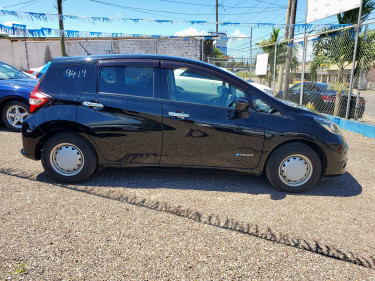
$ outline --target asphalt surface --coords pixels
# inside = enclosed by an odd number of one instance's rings
[[[327,279],[344,280],[375,280],[375,209],[374,198],[375,140],[344,131],[350,147],[348,172],[340,177],[326,179],[309,192],[301,194],[291,194],[275,191],[265,178],[227,172],[200,171],[177,169],[107,169],[100,171],[83,184],[75,185],[59,184],[50,180],[43,171],[40,161],[27,160],[19,152],[22,146],[20,134],[9,132],[0,127],[0,280],[224,280],[276,280],[280,279],[307,280]]]

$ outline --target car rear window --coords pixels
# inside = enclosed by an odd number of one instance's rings
[[[129,95],[144,97],[153,97],[153,91],[154,75],[155,69],[150,67],[119,67],[102,67],[100,74],[98,92],[102,92],[109,93]]]
[[[89,65],[87,64],[76,64],[72,65],[67,65],[61,66],[56,68],[56,72],[62,77],[64,81],[70,85],[70,86],[79,91],[83,91],[85,87],[89,77],[89,73],[88,68],[89,70]]]

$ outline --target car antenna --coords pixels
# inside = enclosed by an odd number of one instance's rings
[[[85,47],[79,42],[77,43],[86,51],[87,55],[88,56],[92,54],[90,53],[89,53]]]

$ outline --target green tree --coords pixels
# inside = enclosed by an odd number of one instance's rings
[[[336,82],[332,86],[337,93],[333,115],[339,115],[340,107],[346,83],[344,76],[345,69],[350,66],[353,60],[356,33],[354,28],[342,31],[332,31],[332,29],[325,29],[313,46],[313,59],[310,68],[310,74],[312,81],[316,81],[318,68],[329,70],[331,66],[337,68],[338,73]],[[369,32],[367,40],[363,31],[360,35],[356,59],[355,74],[360,70],[369,70],[374,63],[375,59],[375,47],[374,42],[375,36],[375,32]],[[338,24],[355,24],[358,22],[359,8],[358,8],[337,15]],[[361,21],[366,20],[375,8],[375,0],[363,0],[363,5]]]
[[[262,39],[257,45],[261,47],[264,53],[268,53],[269,54],[268,58],[268,62],[270,66],[270,71],[267,73],[266,78],[268,82],[268,86],[271,87],[273,76],[274,65],[275,53],[275,46],[274,44],[278,42],[280,37],[279,38],[280,29],[273,28],[270,38],[266,40]],[[277,44],[276,56],[277,64],[280,65],[284,64],[286,60],[286,42]],[[298,63],[297,58],[295,54],[297,52],[293,52],[292,63],[292,69],[296,70]],[[277,74],[277,68],[276,70],[276,76]]]

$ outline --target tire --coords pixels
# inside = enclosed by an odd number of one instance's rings
[[[310,147],[304,144],[298,143],[289,143],[281,146],[271,153],[266,164],[266,175],[271,184],[277,189],[288,192],[295,193],[304,192],[309,190],[321,179],[321,162],[319,157],[315,151]]]
[[[42,149],[41,158],[42,164],[47,174],[53,179],[59,182],[71,183],[75,183],[83,181],[90,177],[96,169],[97,165],[97,155],[95,150],[87,140],[73,133],[59,133],[59,134],[52,136],[44,145]]]
[[[20,132],[22,129],[22,125],[24,120],[29,114],[29,106],[25,103],[21,101],[15,100],[14,100],[5,104],[5,105],[2,110],[2,120],[6,127],[11,130],[14,131]]]

